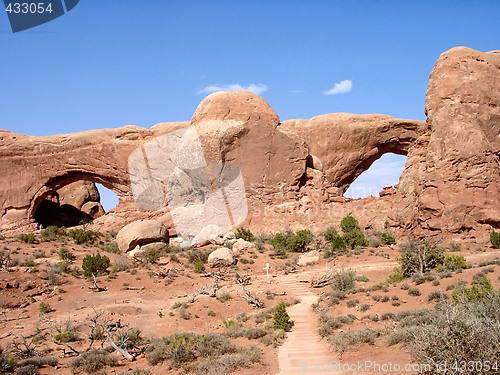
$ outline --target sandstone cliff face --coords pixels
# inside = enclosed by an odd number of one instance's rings
[[[0,130],[0,169],[4,177],[0,182],[0,230],[10,230],[29,225],[41,202],[54,192],[73,182],[83,180],[101,183],[120,195],[120,203],[115,210],[95,220],[95,225],[115,230],[136,219],[157,219],[168,225],[170,233],[175,233],[169,211],[143,211],[135,205],[131,192],[127,160],[132,151],[158,136],[190,126],[196,128],[207,163],[232,163],[242,170],[250,211],[245,224],[259,233],[288,228],[311,227],[319,230],[333,224],[349,213],[357,214],[362,226],[380,229],[387,228],[412,236],[458,233],[463,236],[483,236],[493,227],[500,228],[500,161],[500,51],[484,53],[461,47],[446,52],[439,58],[430,76],[426,102],[427,121],[402,120],[383,115],[358,115],[339,113],[317,116],[310,119],[289,120],[282,123],[274,110],[261,98],[249,92],[230,92],[211,94],[201,102],[190,122],[162,123],[148,129],[132,126],[47,137],[31,137]],[[341,195],[352,182],[386,151],[409,156],[397,189],[386,189],[380,198],[350,200]]]
[[[498,228],[500,224],[500,159],[500,51],[483,53],[464,47],[458,47],[443,53],[439,58],[430,76],[425,105],[429,132],[415,144],[415,156],[406,163],[411,166],[403,172],[395,204],[404,211],[401,215],[407,217],[407,222],[423,231],[469,232],[473,235],[483,227],[483,233],[492,226]]]

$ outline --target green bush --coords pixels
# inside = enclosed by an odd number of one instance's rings
[[[494,295],[494,290],[490,280],[486,275],[482,274],[482,275],[472,282],[470,289],[466,287],[465,283],[459,283],[454,289],[452,295],[454,302],[481,302],[486,300],[490,298]]]
[[[276,307],[274,312],[273,319],[273,329],[278,330],[290,331],[290,318],[286,310],[286,306],[284,302],[280,302]]]
[[[313,238],[313,234],[307,229],[303,229],[296,232],[276,233],[273,237],[270,242],[275,249],[277,253],[280,252],[280,255],[287,252],[301,252],[305,251],[307,246],[312,242]]]
[[[445,256],[443,264],[444,268],[447,269],[454,271],[460,269],[465,269],[466,267],[466,259],[461,255],[449,254]]]
[[[387,245],[391,245],[396,243],[396,242],[395,238],[391,235],[385,232],[384,232],[382,233],[381,234],[381,240],[383,244]]]
[[[41,237],[42,241],[51,241],[57,239],[58,237],[62,237],[67,235],[67,232],[66,227],[60,227],[52,225],[41,231]]]
[[[72,229],[68,232],[69,237],[73,238],[76,244],[87,244],[85,243],[93,244],[96,240],[99,237],[103,236],[102,233],[95,231],[84,231],[83,229],[77,228],[79,229]]]
[[[42,314],[46,314],[52,312],[53,310],[50,305],[49,303],[44,302],[40,302],[39,307],[39,312]]]
[[[194,272],[197,273],[201,273],[205,272],[205,268],[204,263],[200,258],[193,263],[194,267]]]
[[[241,227],[242,228],[237,228],[236,237],[237,239],[241,239],[240,238],[250,242],[254,240],[255,238],[255,237],[251,231],[249,229]]]
[[[65,247],[61,247],[58,252],[58,255],[61,260],[66,261],[70,263],[74,262],[76,260],[76,256],[72,253]]]
[[[16,239],[20,242],[29,243],[27,244],[32,244],[35,242],[36,238],[33,234],[27,234],[23,233],[18,235],[17,235]]]
[[[404,276],[402,272],[399,268],[395,268],[389,275],[387,279],[387,282],[392,284],[395,283],[401,282],[404,278]]]
[[[327,242],[332,242],[334,238],[338,236],[338,234],[337,230],[333,227],[329,227],[323,234],[323,236]]]
[[[351,250],[358,246],[363,247],[370,245],[368,241],[365,237],[363,233],[358,230],[354,230],[346,233],[342,236],[342,238],[346,245],[351,248]]]
[[[403,246],[400,251],[401,255],[398,259],[402,272],[405,277],[409,277],[416,273],[420,273],[422,274],[443,264],[445,255],[444,254],[444,249],[438,247],[425,240],[417,242],[411,242]]]
[[[341,220],[340,226],[343,232],[346,233],[354,231],[360,231],[359,223],[358,222],[353,216],[349,215],[348,215]]]
[[[145,251],[142,255],[142,256],[147,263],[149,263],[156,264],[160,259],[163,253],[162,249],[156,248],[149,248],[149,249]]]
[[[494,249],[500,249],[500,232],[495,232],[497,231],[493,230],[490,233],[490,241]]]
[[[338,235],[334,235],[331,239],[331,249],[326,249],[324,257],[328,258],[334,255],[339,255],[344,254],[347,252],[347,248],[345,243],[342,237]]]
[[[104,274],[110,265],[110,259],[106,256],[101,256],[98,252],[95,256],[89,255],[85,256],[82,263],[83,275],[86,277],[98,276]]]

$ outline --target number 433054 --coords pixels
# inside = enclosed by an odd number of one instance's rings
[[[47,3],[9,3],[6,8],[6,12],[10,14],[11,13],[18,14],[22,13],[23,14],[28,14],[28,13],[32,14],[39,13],[39,14],[47,12],[48,13],[52,13],[52,3],[45,4]]]

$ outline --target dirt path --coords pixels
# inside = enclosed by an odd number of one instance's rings
[[[324,365],[328,364],[332,361],[338,361],[336,354],[330,351],[328,342],[320,337],[318,330],[316,314],[312,311],[312,305],[318,301],[318,296],[311,291],[308,283],[304,283],[299,281],[305,276],[303,271],[300,275],[296,274],[292,274],[280,277],[280,281],[293,295],[301,300],[301,303],[296,304],[288,308],[287,311],[294,324],[292,331],[287,334],[287,338],[284,344],[279,348],[278,357],[280,370],[279,375],[302,374],[310,372],[317,373],[341,373],[329,371],[325,366],[324,371],[316,371],[315,365]]]

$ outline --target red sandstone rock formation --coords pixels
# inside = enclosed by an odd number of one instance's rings
[[[427,121],[402,120],[382,115],[356,115],[339,113],[317,116],[309,120],[289,120],[281,123],[277,114],[262,98],[247,92],[214,93],[202,101],[190,122],[164,123],[153,126],[150,130],[134,126],[47,137],[31,137],[0,130],[0,170],[4,176],[0,183],[0,230],[10,230],[29,225],[41,202],[55,191],[75,181],[86,180],[101,183],[120,195],[120,203],[115,210],[95,220],[96,225],[115,230],[136,219],[157,219],[167,224],[173,233],[168,212],[143,211],[135,206],[131,193],[127,161],[133,150],[160,135],[191,125],[196,127],[207,163],[232,163],[240,167],[245,183],[249,205],[249,214],[246,224],[259,231],[304,227],[324,228],[337,222],[345,214],[359,212],[360,223],[366,227],[381,229],[385,227],[411,235],[458,233],[464,236],[482,236],[493,227],[500,228],[500,161],[500,51],[484,53],[461,47],[446,52],[439,58],[430,76],[426,102]],[[352,200],[343,197],[342,192],[379,157],[387,151],[408,156],[405,170],[395,191],[385,191],[380,198]]]

